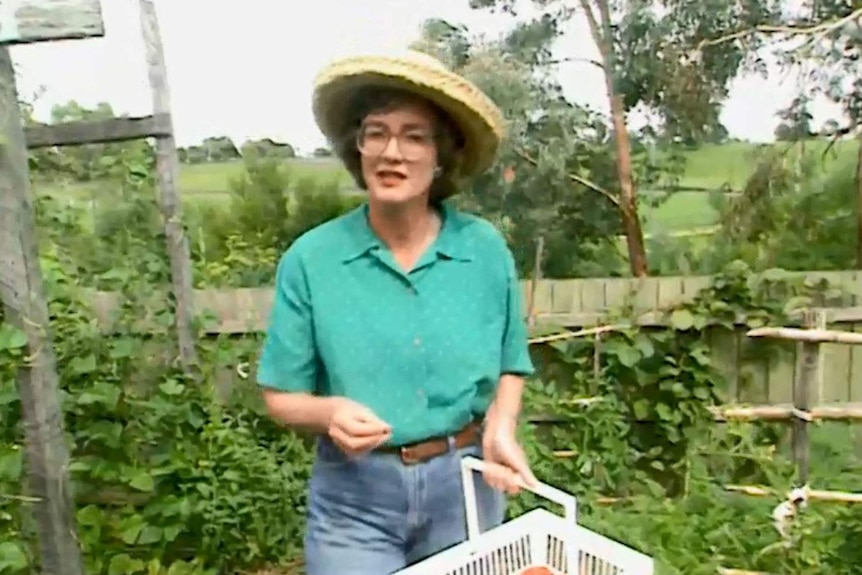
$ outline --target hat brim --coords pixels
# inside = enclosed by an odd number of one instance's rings
[[[407,59],[371,56],[345,59],[326,67],[316,78],[313,102],[313,112],[319,128],[330,141],[336,141],[350,130],[355,119],[348,117],[350,108],[348,104],[358,89],[369,87],[382,87],[399,88],[428,100],[448,114],[461,131],[464,139],[459,176],[463,178],[473,177],[487,170],[493,163],[505,130],[503,119],[497,106],[476,86],[464,78],[443,68],[438,69],[416,63]]]

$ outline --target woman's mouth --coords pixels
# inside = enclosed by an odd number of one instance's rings
[[[406,175],[393,171],[381,171],[376,174],[381,184],[387,187],[392,187],[400,185],[406,179]]]

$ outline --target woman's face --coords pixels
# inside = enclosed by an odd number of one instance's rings
[[[392,204],[406,203],[427,195],[435,175],[438,158],[434,134],[435,116],[431,108],[422,102],[410,102],[379,113],[372,113],[366,116],[359,131],[357,142],[361,157],[362,174],[367,187],[370,201]]]

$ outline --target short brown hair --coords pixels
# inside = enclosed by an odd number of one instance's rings
[[[438,157],[438,164],[441,170],[432,183],[429,193],[431,203],[438,203],[457,192],[460,184],[458,177],[460,157],[460,151],[463,146],[463,136],[448,114],[431,102],[408,91],[394,88],[369,86],[359,89],[348,104],[349,110],[350,125],[339,139],[333,143],[334,152],[343,163],[358,187],[363,190],[367,190],[367,185],[362,174],[360,153],[357,148],[357,135],[365,118],[370,114],[388,111],[408,103],[420,101],[429,106],[434,111],[436,123],[434,136]]]

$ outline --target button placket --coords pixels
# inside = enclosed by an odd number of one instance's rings
[[[416,353],[416,359],[419,363],[423,376],[416,384],[415,396],[422,408],[426,408],[428,404],[427,393],[427,381],[430,376],[430,372],[428,368],[428,359],[424,343],[425,338],[421,328],[425,325],[424,306],[418,290],[415,283],[411,282],[409,289],[413,297],[413,311],[409,327],[413,332],[411,343],[413,348]]]

